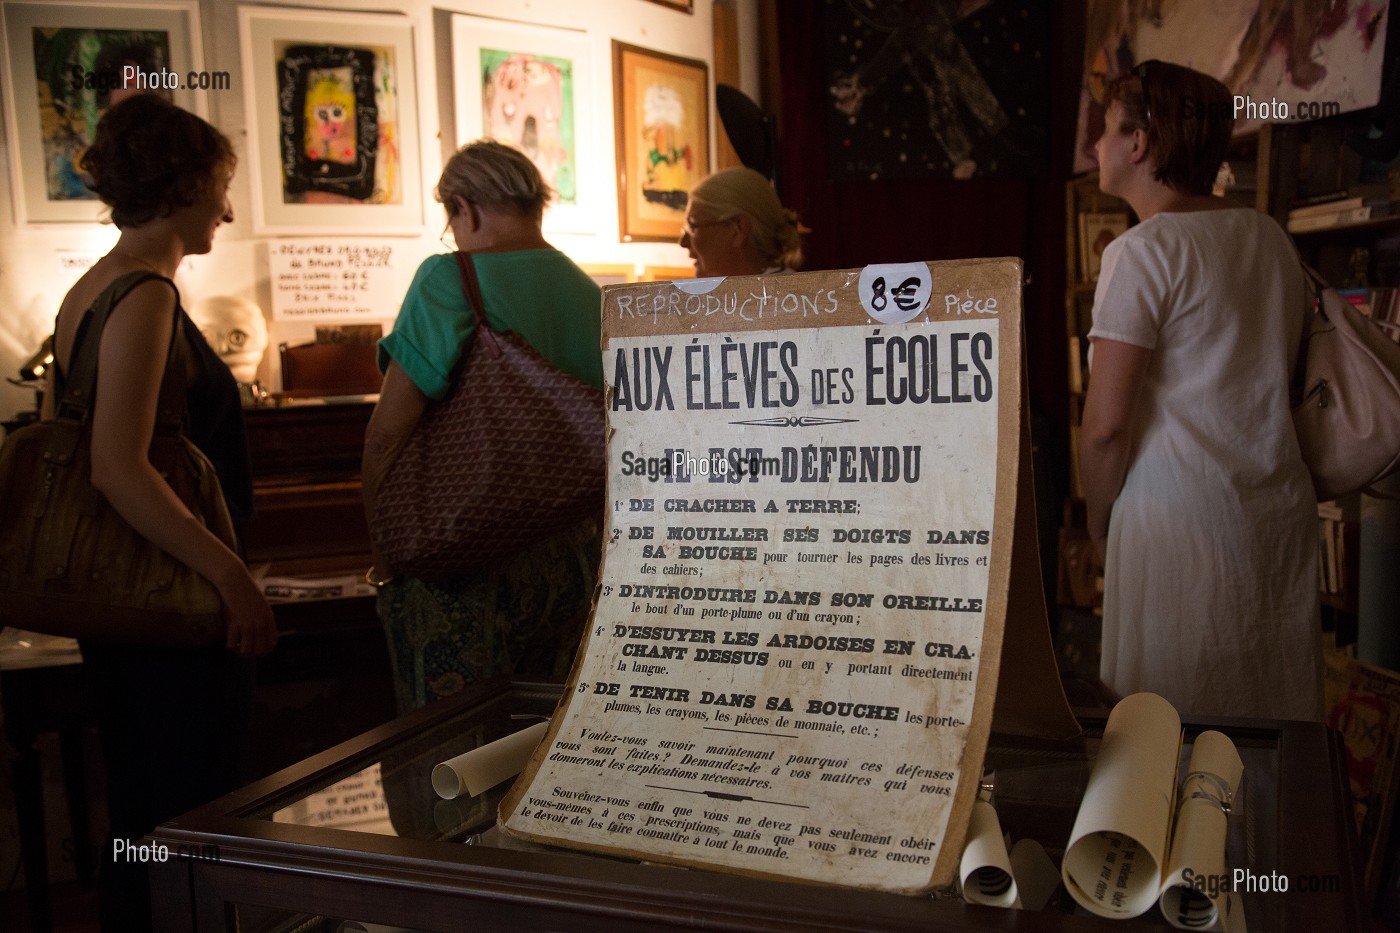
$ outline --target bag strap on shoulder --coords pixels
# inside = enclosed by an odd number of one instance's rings
[[[476,325],[475,333],[488,342],[496,356],[500,351],[495,334],[488,326],[485,315],[485,307],[478,276],[471,252],[459,251],[455,254],[465,294],[473,310]]]
[[[1325,322],[1326,318],[1323,308],[1322,295],[1325,289],[1330,287],[1315,269],[1299,261],[1304,274],[1304,300],[1301,335],[1290,382],[1290,403],[1296,405],[1306,391],[1306,368],[1310,339],[1314,326],[1314,317],[1320,315]]]
[[[58,400],[58,417],[83,422],[90,418],[95,398],[102,335],[108,320],[118,304],[139,285],[152,279],[165,282],[174,290],[174,282],[158,273],[137,271],[118,277],[98,296],[80,324],[70,356],[63,397]],[[181,325],[179,296],[176,290],[175,311],[171,335],[165,358],[156,418],[158,430],[180,432],[185,414],[187,377],[182,360],[177,359],[176,349]]]

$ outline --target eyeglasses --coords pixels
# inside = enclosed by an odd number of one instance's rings
[[[1149,81],[1149,76],[1153,68],[1161,63],[1157,60],[1152,59],[1136,64],[1129,73],[1140,81],[1144,110],[1146,127],[1150,127],[1152,122],[1151,95]]]
[[[448,250],[454,252],[459,251],[455,239],[455,234],[451,227],[450,219],[440,236],[440,243]]]
[[[695,222],[687,220],[683,224],[681,228],[682,237],[695,238],[697,231],[701,228],[726,223],[733,219],[732,217],[719,220]]]

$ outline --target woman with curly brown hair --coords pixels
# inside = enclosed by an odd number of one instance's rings
[[[116,246],[81,277],[63,299],[55,326],[55,362],[45,396],[44,415],[51,418],[64,390],[64,373],[84,339],[90,308],[109,299],[114,307],[101,334],[91,426],[92,484],[137,532],[211,581],[219,590],[228,631],[226,645],[197,649],[151,647],[83,640],[84,665],[100,709],[99,732],[106,765],[112,838],[134,845],[155,826],[237,786],[251,697],[251,658],[270,651],[277,639],[271,609],[241,559],[188,510],[148,458],[168,356],[187,372],[187,436],[213,462],[236,524],[251,514],[251,488],[238,392],[232,376],[185,313],[172,277],[185,256],[209,253],[219,224],[233,220],[227,194],[236,161],[229,141],[207,122],[153,95],[141,94],[113,106],[102,118],[81,165],[121,233]],[[144,866],[114,859],[106,846],[101,889],[103,929],[148,929],[150,905]]]

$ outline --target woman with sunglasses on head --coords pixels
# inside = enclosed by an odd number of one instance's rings
[[[1304,326],[1305,277],[1288,236],[1271,218],[1209,194],[1233,130],[1232,96],[1222,83],[1185,67],[1148,61],[1109,86],[1106,130],[1097,145],[1101,190],[1126,200],[1142,221],[1106,248],[1095,299],[1091,377],[1083,415],[1081,453],[1090,534],[1105,570],[1102,680],[1119,695],[1148,690],[1165,696],[1184,714],[1318,720],[1322,711],[1315,496],[1292,426],[1288,388]]]
[[[800,230],[796,214],[782,206],[773,187],[763,175],[749,168],[735,167],[712,174],[694,186],[689,194],[684,224],[679,243],[689,251],[698,277],[745,275],[794,271],[802,264]]]
[[[172,275],[185,257],[210,253],[217,228],[233,219],[227,196],[236,161],[229,139],[205,121],[152,94],[140,94],[117,103],[103,115],[81,164],[120,232],[117,244],[75,283],[62,301],[55,326],[55,362],[44,398],[44,417],[53,418],[96,306],[114,302],[97,344],[97,374],[91,421],[91,483],[135,531],[212,582],[218,589],[227,626],[227,644],[199,648],[157,647],[83,639],[84,673],[99,704],[98,730],[104,759],[113,845],[104,846],[100,893],[103,930],[149,929],[151,920],[146,866],[115,856],[117,843],[134,846],[156,826],[241,785],[252,696],[252,658],[270,652],[277,638],[271,609],[240,557],[191,513],[151,460],[162,383],[183,366],[187,382],[184,433],[212,462],[236,528],[251,516],[252,493],[238,388],[232,375],[184,311]]]

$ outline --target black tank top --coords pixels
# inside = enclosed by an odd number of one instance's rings
[[[171,280],[161,277],[175,292],[179,339],[183,340],[194,363],[187,385],[184,433],[214,466],[232,519],[240,534],[253,515],[253,501],[251,471],[240,394],[232,373],[204,338],[181,304],[178,290]],[[62,367],[55,363],[55,399],[62,398],[66,381]],[[79,325],[69,359],[75,355],[87,329],[89,310]]]

